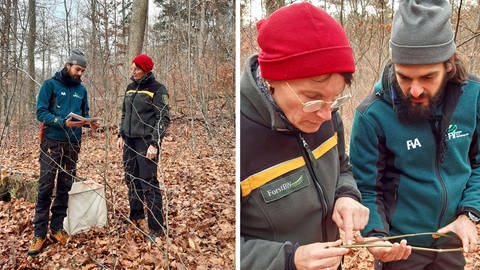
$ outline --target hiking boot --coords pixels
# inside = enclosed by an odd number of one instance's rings
[[[147,240],[151,241],[152,242],[156,242],[156,238],[161,237],[163,235],[163,231],[161,229],[159,230],[150,230],[150,231],[147,236]]]
[[[44,245],[46,240],[46,238],[42,238],[37,236],[35,236],[30,247],[29,246],[28,253],[27,251],[28,256],[35,256],[40,252]]]
[[[52,230],[49,230],[49,232],[47,236],[49,240],[53,242],[54,243],[60,242],[63,246],[64,245],[68,242],[67,241],[69,238],[68,234],[62,229],[55,233],[54,234]]]

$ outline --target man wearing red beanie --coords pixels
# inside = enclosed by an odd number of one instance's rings
[[[342,27],[324,11],[308,3],[300,3],[284,7],[257,23],[260,52],[248,59],[241,78],[240,153],[241,205],[241,269],[340,269],[341,257],[349,251],[341,246],[342,242],[339,238],[339,227],[344,231],[347,244],[352,242],[354,232],[363,229],[368,220],[369,210],[360,203],[361,197],[352,174],[349,159],[345,152],[344,131],[338,108],[351,97],[344,90],[351,82],[355,68],[352,48]],[[385,248],[385,252],[401,258],[408,256],[409,250],[404,243]]]

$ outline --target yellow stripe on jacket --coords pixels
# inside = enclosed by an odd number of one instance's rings
[[[302,155],[298,157],[281,163],[250,176],[240,183],[241,186],[242,196],[245,197],[249,195],[252,191],[260,187],[282,175],[289,172],[299,168],[305,165],[305,161]],[[315,158],[318,159],[331,149],[336,146],[338,142],[337,133],[336,133],[314,150],[312,152]]]
[[[143,90],[128,90],[127,93],[133,92],[132,93],[136,92],[145,94],[151,97],[152,99],[154,95],[154,93],[149,91]]]

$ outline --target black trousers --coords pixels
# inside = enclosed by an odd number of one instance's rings
[[[158,155],[153,160],[146,157],[146,153],[149,145],[144,138],[132,138],[124,137],[123,156],[125,174],[125,178],[128,188],[128,194],[130,209],[130,220],[145,219],[144,202],[146,202],[148,219],[148,226],[151,231],[158,231],[162,229],[164,225],[164,221],[162,207],[162,198],[157,177]]]
[[[62,142],[47,138],[44,138],[40,146],[40,155],[39,159],[40,165],[40,174],[38,186],[38,195],[35,210],[35,216],[33,221],[34,227],[34,235],[40,237],[45,237],[47,233],[49,221],[49,211],[51,215],[50,227],[53,232],[56,232],[63,228],[63,223],[68,205],[68,193],[71,189],[76,173],[76,163],[78,159],[78,155],[80,150],[80,143]],[[55,178],[57,187],[53,204],[51,199],[55,185]]]

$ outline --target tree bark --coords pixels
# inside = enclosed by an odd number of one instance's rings
[[[9,89],[8,84],[7,86],[8,80],[4,79],[8,74],[9,52],[11,20],[11,0],[7,0],[3,3],[2,3],[4,10],[3,9],[4,14],[2,19],[3,19],[1,35],[0,40],[0,75],[2,76],[0,79],[0,119],[3,126],[7,125],[7,106],[9,100],[8,97],[8,91],[5,89]]]
[[[67,8],[67,0],[64,0],[65,16],[66,33],[67,37],[67,55],[70,55],[71,49],[71,38],[69,21],[70,19],[70,9]]]
[[[34,48],[35,50],[36,30],[36,0],[29,0],[28,13],[29,26],[28,39],[28,46],[27,44],[28,51],[27,55],[28,61],[28,72],[31,77],[27,82],[27,90],[29,94],[28,111],[33,113],[33,104],[35,104],[35,100],[36,94],[35,87],[35,55]]]
[[[141,53],[143,47],[146,25],[147,20],[148,16],[148,0],[134,0],[132,10],[132,15],[129,30],[128,53],[128,57],[127,61],[131,61],[135,56]]]
[[[480,48],[480,36],[477,36],[474,40],[474,45],[472,49],[470,59],[471,59],[469,71],[473,73],[475,70],[478,58],[480,57],[480,55],[478,51]],[[478,16],[477,20],[476,29],[474,34],[479,35],[480,35],[480,12],[477,12]],[[480,10],[480,0],[478,0],[478,6]]]
[[[284,0],[266,0],[265,5],[266,11],[268,16],[278,9],[284,6],[285,4]]]

